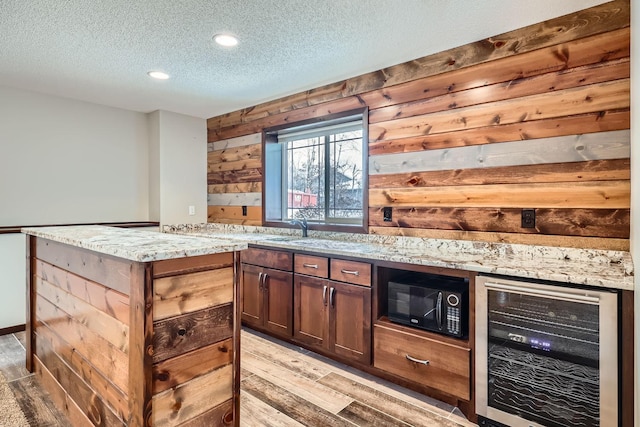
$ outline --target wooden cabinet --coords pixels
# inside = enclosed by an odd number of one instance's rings
[[[293,319],[292,315],[293,301],[293,289],[292,284],[293,276],[291,272],[291,254],[285,252],[251,248],[242,257],[240,280],[241,294],[241,318],[246,325],[285,337],[291,337],[293,330]],[[285,271],[266,267],[261,265],[284,268],[290,271]]]
[[[296,255],[294,286],[294,339],[309,345],[351,360],[369,364],[371,360],[371,288],[300,274],[303,270],[302,264],[309,263],[307,258],[303,258],[305,262],[298,262],[299,255]],[[327,265],[320,259],[315,259],[311,265]],[[313,268],[311,273],[318,274],[319,269]],[[370,276],[371,265],[362,263],[368,266]]]

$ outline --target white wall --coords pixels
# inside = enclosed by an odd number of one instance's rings
[[[207,163],[206,120],[189,116],[163,111],[157,111],[149,114],[150,138],[150,155],[159,159],[159,167],[152,180],[150,192],[153,196],[151,202],[154,206],[150,207],[150,212],[159,211],[159,220],[161,225],[181,223],[201,223],[207,221]],[[193,206],[195,210],[194,216],[189,214],[189,206]]]
[[[149,221],[149,174],[147,114],[139,113],[20,90],[0,86],[0,226],[40,224],[129,221]],[[25,324],[25,238],[20,235],[0,235],[0,328]]]

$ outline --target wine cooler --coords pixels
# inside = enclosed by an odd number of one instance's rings
[[[594,290],[527,282],[499,277],[479,276],[476,281],[476,406],[480,426],[526,426],[564,427],[569,426],[598,427],[618,426],[619,407],[618,394],[618,293],[604,289]]]

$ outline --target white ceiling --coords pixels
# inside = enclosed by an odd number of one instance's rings
[[[0,85],[9,86],[143,112],[160,109],[206,118],[376,70],[606,2],[599,0],[206,0],[0,0]],[[220,48],[211,39],[217,32],[230,32],[238,36],[240,43],[236,48]],[[146,73],[151,70],[162,70],[173,76],[167,81],[151,80]]]

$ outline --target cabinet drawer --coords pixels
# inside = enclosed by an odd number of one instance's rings
[[[255,265],[287,271],[292,271],[293,263],[293,257],[292,253],[288,252],[257,248],[249,248],[241,252],[241,262],[243,263]]]
[[[435,340],[376,324],[374,328],[374,367],[378,368],[402,377],[408,380],[436,389],[464,400],[470,400],[470,349],[443,343]],[[410,361],[408,357],[424,361],[428,360],[428,364]]]
[[[315,256],[295,254],[294,261],[294,272],[296,273],[309,275],[324,278],[328,278],[328,258]]]
[[[371,286],[371,264],[367,263],[335,259],[331,259],[330,264],[330,276],[332,280],[340,281],[350,283],[367,286]]]

